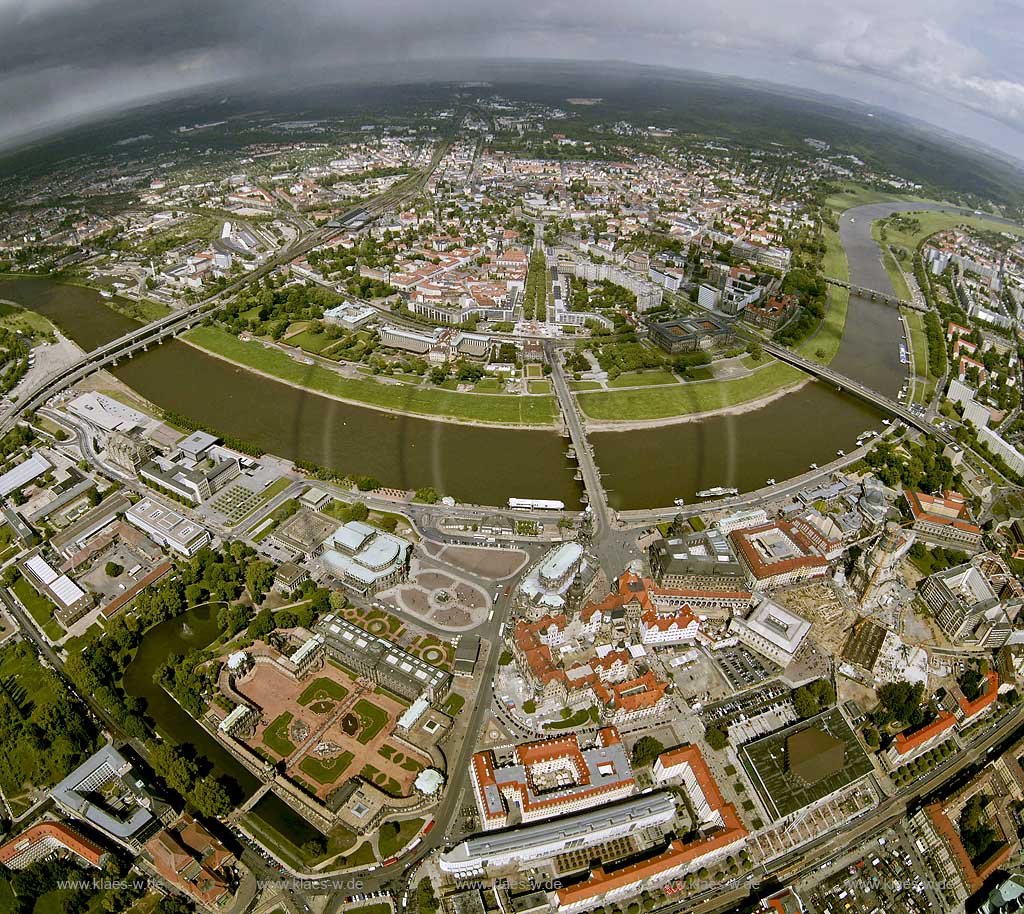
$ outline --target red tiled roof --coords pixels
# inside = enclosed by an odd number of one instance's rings
[[[914,520],[940,525],[951,526],[969,533],[981,535],[981,529],[969,520],[969,513],[965,498],[959,492],[948,491],[942,496],[934,496],[914,490],[905,490],[904,495]]]
[[[664,697],[668,683],[658,680],[652,672],[648,671],[643,676],[612,685],[612,703],[616,709],[628,712],[653,707]]]
[[[909,737],[902,733],[898,734],[895,738],[894,745],[899,754],[904,755],[927,742],[955,725],[956,719],[951,713],[945,712],[934,721],[911,734]]]
[[[996,700],[999,683],[998,673],[991,670],[986,674],[987,684],[986,689],[978,698],[971,702],[962,697],[959,703],[962,710],[967,718],[972,717],[991,705]]]
[[[24,850],[26,841],[32,844],[47,838],[53,839],[80,857],[99,869],[102,858],[106,855],[102,848],[82,837],[63,823],[49,821],[37,824],[20,833],[0,847],[0,864],[5,865]]]
[[[136,598],[142,590],[159,580],[171,570],[173,566],[168,562],[164,562],[155,568],[148,574],[141,579],[132,587],[111,601],[102,611],[105,617],[110,618],[126,605]]]
[[[1010,857],[1012,850],[1011,844],[1005,842],[987,859],[981,862],[979,869],[972,862],[963,845],[959,833],[938,802],[928,805],[926,809],[937,831],[950,847],[959,868],[972,894],[980,889],[989,876]]]
[[[803,533],[790,522],[783,520],[779,520],[730,532],[729,536],[756,578],[761,579],[781,574],[801,568],[825,568],[829,564],[824,557],[812,553],[811,544]],[[798,556],[771,561],[767,560],[751,541],[751,537],[775,528],[794,544],[802,553]]]

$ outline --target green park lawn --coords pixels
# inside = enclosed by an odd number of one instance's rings
[[[1015,235],[1024,236],[1024,228],[1016,226],[1009,226],[985,217],[940,211],[907,211],[899,214],[904,217],[911,217],[918,223],[917,227],[904,229],[893,223],[889,223],[886,228],[887,243],[911,251],[915,250],[920,242],[937,232],[960,225],[966,225],[983,231],[998,232],[1008,232]]]
[[[348,690],[334,680],[326,677],[318,677],[309,683],[298,697],[298,703],[302,706],[306,706],[317,700],[329,700],[340,701],[347,696]]]
[[[593,709],[589,708],[585,708],[577,711],[569,716],[557,721],[544,724],[545,730],[557,730],[582,726],[589,721],[596,719],[592,713]]]
[[[390,718],[386,711],[366,699],[360,699],[355,705],[353,710],[361,719],[362,725],[357,738],[361,744],[368,744],[387,724]]]
[[[292,713],[286,711],[280,715],[265,729],[262,739],[263,743],[279,756],[283,758],[291,755],[297,749],[288,736],[288,728],[293,718]]]
[[[454,692],[449,694],[442,705],[442,709],[444,713],[450,716],[454,716],[465,705],[465,697]]]
[[[438,388],[417,388],[406,385],[383,384],[369,379],[347,378],[319,365],[303,365],[279,350],[265,347],[257,342],[245,342],[217,327],[198,327],[186,334],[184,339],[205,350],[241,365],[255,369],[288,383],[331,396],[375,406],[409,413],[499,424],[551,425],[557,413],[557,404],[553,396],[527,398],[500,394],[459,393]]]
[[[797,383],[808,377],[796,369],[779,362],[771,362],[748,376],[717,382],[705,382],[659,386],[640,389],[585,393],[578,395],[579,406],[587,417],[601,421],[617,421],[659,419],[705,412],[731,407],[759,399],[772,392]]]
[[[838,192],[825,200],[826,206],[840,213],[850,208],[871,203],[904,200],[915,202],[940,202],[929,199],[903,193],[879,191],[849,182],[843,184]]]
[[[904,275],[900,267],[892,253],[885,244],[880,243],[880,251],[882,262],[894,291],[897,297],[908,302],[911,298],[911,291]]]
[[[401,786],[398,781],[381,771],[372,765],[365,765],[358,774],[365,780],[375,785],[386,792],[396,797],[401,796],[402,791]]]
[[[47,597],[38,593],[25,577],[20,577],[11,588],[19,600],[35,621],[51,640],[57,640],[65,633],[53,616],[55,606]]]
[[[311,353],[319,354],[336,340],[330,339],[325,333],[317,333],[307,330],[303,330],[284,340],[287,344],[304,350]]]
[[[322,785],[329,785],[337,782],[352,762],[354,758],[353,753],[347,751],[335,757],[328,759],[321,759],[311,756],[304,758],[299,765],[300,769]]]
[[[913,354],[916,377],[914,392],[914,402],[925,403],[930,401],[937,379],[930,374],[929,350],[926,332],[924,326],[924,316],[919,312],[908,309],[901,309],[907,320],[910,330],[910,342]]]
[[[420,817],[399,822],[385,822],[381,827],[378,834],[378,849],[382,858],[387,858],[395,855],[412,840],[425,824],[425,820]]]
[[[651,371],[641,371],[625,372],[613,380],[609,380],[608,384],[609,388],[618,388],[640,386],[653,386],[679,383],[678,379],[672,372],[665,370],[655,370]]]

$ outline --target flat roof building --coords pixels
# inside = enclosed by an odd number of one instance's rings
[[[404,650],[389,640],[370,633],[334,613],[329,613],[315,627],[324,638],[327,652],[360,674],[365,675],[411,701],[423,694],[432,700],[444,694],[451,682],[451,674]]]
[[[334,532],[331,542],[323,555],[323,564],[326,570],[337,576],[344,586],[363,595],[375,593],[393,586],[406,578],[413,545],[409,541],[359,521],[350,521]]]
[[[791,663],[811,628],[811,622],[765,597],[751,612],[746,619],[736,616],[731,619],[729,630],[738,636],[742,643],[783,667]]]
[[[50,790],[51,798],[66,812],[79,818],[113,839],[137,852],[141,845],[160,830],[161,822],[156,812],[157,806],[165,806],[147,792],[139,779],[134,776],[130,763],[108,743]]]
[[[676,818],[676,804],[670,793],[660,791],[570,815],[468,838],[441,855],[439,863],[441,871],[457,877],[482,875],[487,867],[501,867],[554,857],[569,850],[582,850],[649,828],[665,826]]]
[[[716,529],[684,536],[673,536],[656,540],[649,549],[649,558],[654,578],[661,587],[679,589],[690,588],[729,591],[747,591],[747,585],[744,573],[724,534]]]
[[[174,510],[169,505],[151,497],[146,497],[125,511],[126,520],[153,538],[155,542],[186,556],[194,555],[200,549],[211,542],[211,536],[208,530]]]
[[[340,525],[336,520],[304,506],[279,524],[271,534],[271,539],[278,544],[303,556],[310,557],[319,555],[323,550],[325,542]]]
[[[41,453],[34,452],[26,459],[0,476],[0,496],[4,497],[28,484],[51,469],[51,465]]]

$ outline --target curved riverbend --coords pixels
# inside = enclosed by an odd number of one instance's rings
[[[390,413],[321,396],[254,373],[173,340],[117,367],[114,374],[150,401],[287,458],[308,460],[349,473],[372,475],[386,484],[410,489],[428,485],[469,503],[503,505],[510,496],[560,499],[570,506],[579,505],[580,485],[573,479],[574,467],[565,456],[567,441],[553,431],[472,426]],[[837,449],[850,450],[859,432],[881,425],[878,411],[815,380],[789,393],[770,392],[759,408],[756,401],[723,414],[631,430],[594,430],[590,436],[612,507],[630,509],[670,505],[679,496],[690,500],[700,488],[726,484],[747,492],[763,486],[767,478],[785,479],[804,473],[812,462],[823,465],[835,458]],[[138,325],[134,320],[112,310],[93,289],[34,278],[0,278],[0,298],[8,298],[47,316],[84,349],[92,349]],[[853,295],[851,299],[842,342],[832,364],[837,370],[894,397],[906,373],[899,361],[900,322],[895,308]],[[886,292],[892,287],[871,232],[871,222],[899,211],[957,208],[924,203],[892,202],[863,205],[845,212],[839,222],[852,283]]]
[[[576,507],[582,490],[573,477],[575,468],[565,456],[567,444],[555,431],[465,425],[390,413],[344,402],[293,387],[239,367],[179,341],[170,341],[119,365],[112,373],[148,400],[162,408],[187,415],[223,433],[252,442],[269,452],[291,459],[304,459],[348,473],[372,475],[388,485],[406,488],[429,486],[469,503],[504,505],[509,497],[551,498]],[[8,298],[45,315],[83,349],[90,350],[137,327],[137,322],[109,308],[95,290],[36,277],[0,278],[0,298]]]
[[[787,395],[770,400],[761,408],[639,431],[598,431],[590,435],[612,507],[621,510],[665,506],[681,496],[690,502],[697,490],[717,485],[736,486],[741,492],[757,490],[771,477],[780,481],[805,473],[812,462],[823,466],[836,458],[837,449],[852,450],[857,435],[869,428],[881,428],[879,411],[816,380]],[[902,330],[898,312],[892,306],[851,294],[843,339],[831,367],[894,398],[907,371],[898,359]],[[961,212],[954,207],[899,201],[864,205],[845,211],[840,218],[840,237],[847,256],[851,283],[889,293],[892,287],[871,232],[871,222],[900,211],[939,210]],[[651,472],[637,472],[638,454]]]

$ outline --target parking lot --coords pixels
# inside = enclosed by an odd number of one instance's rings
[[[880,910],[890,914],[930,914],[944,909],[912,844],[901,830],[889,829],[882,835],[862,845],[850,859],[843,858],[841,865],[824,864],[823,879],[802,895],[807,909],[812,914],[868,914]]]
[[[733,723],[744,721],[771,710],[780,708],[785,704],[789,704],[791,689],[780,681],[772,681],[757,690],[706,705],[701,711],[701,717],[706,725],[715,723],[723,727],[730,727]]]
[[[768,660],[763,660],[744,646],[736,646],[715,651],[713,655],[720,668],[734,690],[741,691],[748,689],[772,677],[777,669]]]

